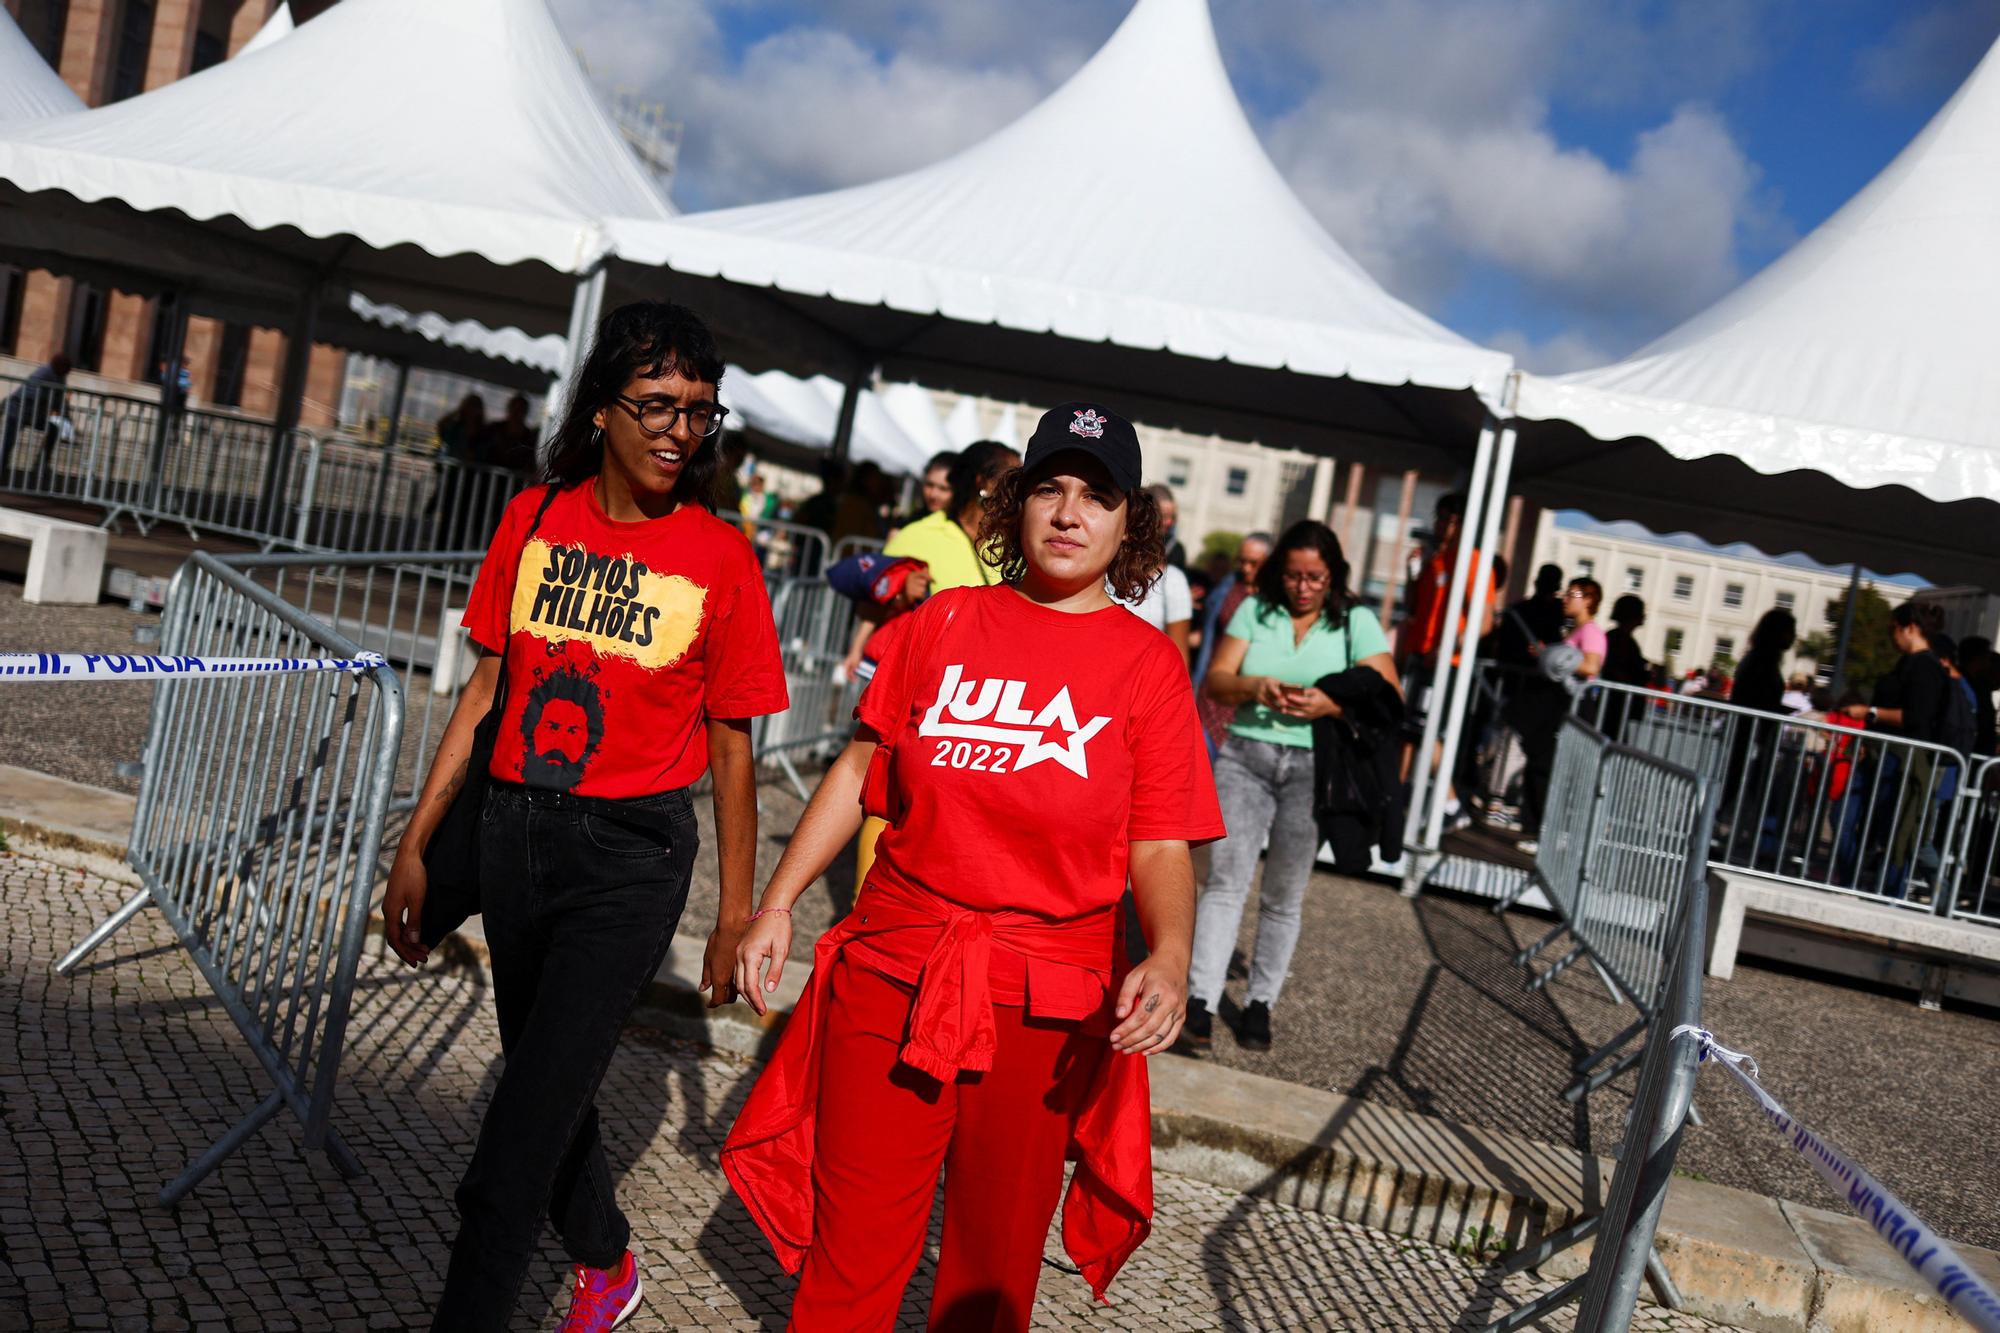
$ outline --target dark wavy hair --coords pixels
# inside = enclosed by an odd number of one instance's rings
[[[1255,591],[1260,604],[1259,616],[1267,620],[1280,615],[1289,616],[1289,602],[1283,579],[1288,553],[1305,549],[1317,552],[1327,565],[1331,576],[1322,618],[1331,626],[1343,623],[1347,612],[1358,601],[1348,586],[1350,570],[1337,535],[1324,523],[1308,519],[1298,521],[1284,531],[1258,573]]]
[[[952,493],[948,511],[954,518],[978,498],[982,489],[1005,470],[1002,462],[1010,456],[1018,456],[1018,451],[1007,445],[991,440],[981,440],[955,454],[946,479]],[[933,458],[926,469],[938,460]]]
[[[1126,602],[1142,599],[1166,563],[1164,534],[1156,499],[1141,489],[1126,492],[1126,534],[1105,575],[1113,594]],[[984,502],[984,531],[993,535],[981,553],[981,559],[999,570],[1006,582],[1017,582],[1025,576],[1027,564],[1021,541],[1025,501],[1029,491],[1028,471],[1018,466],[1002,473]]]
[[[591,346],[568,383],[563,420],[551,440],[543,479],[571,486],[596,476],[602,468],[604,442],[592,418],[601,410],[623,410],[614,403],[633,378],[656,378],[672,373],[719,387],[726,366],[714,336],[694,310],[670,301],[641,301],[618,307],[602,318]],[[684,464],[673,491],[676,500],[716,508],[720,471],[720,433],[698,441],[693,454]]]

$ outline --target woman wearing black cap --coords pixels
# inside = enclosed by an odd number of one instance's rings
[[[892,638],[860,708],[858,733],[819,786],[739,948],[737,978],[760,1013],[789,956],[791,905],[859,828],[864,808],[891,821],[852,913],[817,943],[811,984],[724,1147],[723,1167],[789,1270],[802,1271],[791,1319],[797,1329],[890,1328],[919,1254],[941,1167],[946,1175],[943,1240],[931,1303],[931,1328],[1027,1329],[1066,1156],[1078,1163],[1066,1195],[1065,1242],[1097,1294],[1150,1230],[1152,1193],[1146,1056],[1169,1049],[1182,1023],[1193,908],[1190,844],[1223,832],[1188,677],[1172,643],[1110,598],[1137,594],[1162,557],[1157,509],[1140,488],[1140,451],[1131,425],[1091,404],[1073,403],[1042,417],[1023,466],[1000,478],[986,508],[999,584],[944,591],[880,632]],[[1126,971],[1119,904],[1129,876],[1151,957]]]

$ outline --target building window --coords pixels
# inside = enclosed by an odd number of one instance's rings
[[[1594,578],[1596,572],[1595,559],[1584,557],[1577,560],[1577,578]]]
[[[1729,583],[1725,585],[1722,601],[1724,608],[1739,609],[1743,607],[1745,600],[1745,585],[1738,583]]]
[[[249,327],[236,323],[224,324],[216,361],[214,386],[210,395],[210,405],[241,407],[248,358]]]
[[[1175,487],[1184,487],[1188,485],[1191,474],[1191,464],[1189,459],[1181,456],[1170,456],[1168,463],[1168,484]]]
[[[1225,490],[1227,494],[1233,497],[1241,497],[1247,493],[1249,478],[1248,468],[1232,467],[1227,470]]]
[[[1673,591],[1673,596],[1675,600],[1686,601],[1691,600],[1694,592],[1694,578],[1690,575],[1677,575],[1674,580]]]
[[[1685,640],[1685,631],[1678,627],[1669,627],[1665,632],[1664,647],[1665,655],[1669,657],[1676,657],[1682,650]]]
[[[1627,567],[1625,571],[1625,590],[1630,593],[1638,593],[1643,591],[1644,585],[1644,570],[1639,567]]]
[[[1776,594],[1774,599],[1775,607],[1782,610],[1791,611],[1795,610],[1796,601],[1795,593],[1788,591],[1781,591]]]
[[[1730,636],[1717,636],[1712,660],[1727,659],[1735,661],[1736,640]]]
[[[154,6],[141,0],[125,0],[123,15],[115,48],[109,102],[122,100],[143,92],[153,30]]]

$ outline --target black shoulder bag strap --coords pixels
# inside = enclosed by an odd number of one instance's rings
[[[512,637],[510,586],[508,622],[503,636],[497,685],[491,705],[475,729],[464,780],[427,844],[424,856],[427,884],[420,926],[421,939],[426,948],[432,948],[480,909],[479,858],[481,816],[497,734],[506,710],[508,683],[506,661]],[[517,552],[513,586],[518,586],[520,560],[561,487],[551,481]]]

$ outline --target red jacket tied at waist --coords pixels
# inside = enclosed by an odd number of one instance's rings
[[[812,1238],[812,1170],[824,1016],[833,963],[849,942],[900,930],[935,933],[913,1003],[909,1034],[899,1059],[941,1082],[992,1068],[995,1034],[989,976],[991,949],[998,945],[1030,959],[1029,1009],[1037,1015],[1082,1020],[1102,1006],[1077,1004],[1078,996],[1102,994],[1094,976],[1075,978],[1083,985],[1036,985],[1062,971],[1102,974],[1122,970],[1113,911],[1085,921],[1053,921],[1024,912],[968,910],[922,890],[903,887],[873,876],[851,913],[816,944],[812,977],[772,1061],[757,1080],[722,1150],[722,1168],[790,1273],[799,1271]],[[1119,1268],[1150,1232],[1152,1210],[1149,1083],[1144,1057],[1113,1052],[1107,1049],[1072,1131],[1069,1158],[1077,1163],[1062,1208],[1064,1247],[1100,1299]]]

